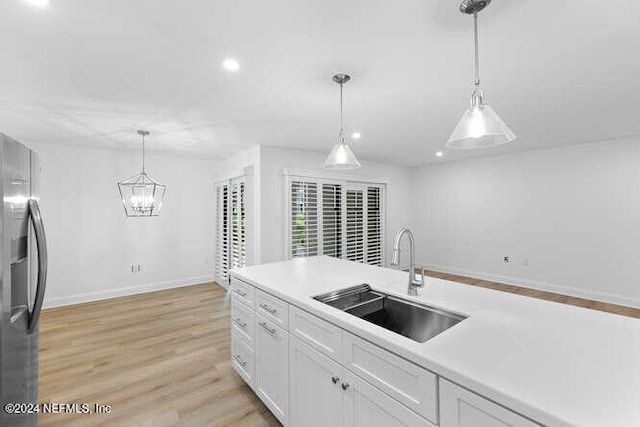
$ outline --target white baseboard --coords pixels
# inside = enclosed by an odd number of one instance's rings
[[[463,276],[516,286],[566,295],[574,297],[592,300],[635,308],[640,308],[640,299],[618,295],[583,289],[557,284],[541,282],[527,279],[515,278],[452,267],[443,266],[426,263],[417,263],[416,265],[427,269],[444,273]]]
[[[49,298],[45,295],[43,306],[44,309],[69,305],[82,303],[118,297],[143,293],[169,289],[209,282],[214,282],[213,276],[204,276],[157,283],[145,284],[136,286],[82,293],[78,293],[73,295],[63,296]]]

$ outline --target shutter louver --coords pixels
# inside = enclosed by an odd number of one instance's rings
[[[291,186],[291,254],[293,258],[318,255],[318,195],[317,184],[314,182],[292,181]]]
[[[366,260],[367,264],[382,266],[383,245],[382,244],[383,240],[382,219],[383,216],[381,194],[381,188],[377,187],[367,187],[367,258]]]
[[[216,189],[217,206],[216,210],[216,262],[215,266],[216,272],[216,277],[218,282],[222,283],[226,282],[229,265],[229,241],[228,200],[228,185],[219,185]]]
[[[322,237],[323,247],[322,254],[338,258],[342,258],[342,186],[337,184],[322,184]]]
[[[246,261],[245,228],[244,182],[240,181],[232,182],[231,201],[231,259],[230,268],[236,268],[243,267]]]
[[[355,261],[364,263],[365,259],[365,255],[364,248],[365,244],[364,239],[364,218],[363,191],[359,190],[350,190],[348,189],[346,193],[346,252],[345,256],[347,260]]]

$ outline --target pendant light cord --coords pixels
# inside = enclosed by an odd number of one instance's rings
[[[339,138],[339,142],[344,143],[344,131],[343,110],[343,83],[340,83],[340,125]]]
[[[145,134],[142,134],[142,147],[141,166],[142,172],[144,175],[145,171]]]
[[[475,70],[474,89],[472,93],[471,99],[471,103],[472,107],[476,107],[482,105],[483,101],[483,95],[482,91],[480,87],[480,77],[479,54],[479,42],[478,19],[478,13],[476,10],[473,14],[474,26],[474,58]]]
[[[480,84],[479,65],[479,44],[478,37],[479,39],[478,30],[478,13],[474,11],[473,17],[474,15],[474,41],[475,69],[475,78],[474,85],[478,88]]]

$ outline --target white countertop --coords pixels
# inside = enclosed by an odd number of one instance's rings
[[[235,269],[231,274],[372,342],[540,423],[551,426],[640,426],[640,319],[636,319],[427,277],[425,288],[421,289],[418,297],[407,297],[408,273],[350,262],[322,256]],[[414,341],[312,299],[316,295],[356,285],[367,282],[373,288],[469,316],[466,320],[424,343]]]

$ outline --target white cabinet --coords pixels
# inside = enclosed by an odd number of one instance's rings
[[[232,365],[236,371],[245,381],[249,386],[254,387],[254,372],[255,358],[253,349],[240,337],[236,331],[232,331],[232,336],[231,355]]]
[[[255,315],[253,311],[234,297],[231,304],[231,314],[232,332],[238,336],[241,336],[250,347],[254,349],[255,319]]]
[[[352,334],[344,332],[344,364],[346,368],[377,387],[396,400],[402,403],[431,422],[437,425],[437,376],[433,373],[391,353]]]
[[[441,427],[539,427],[539,425],[517,414],[482,397],[441,378],[440,381],[440,415]]]
[[[397,401],[366,382],[354,374],[345,369],[341,383],[341,387],[344,391],[344,407],[343,427],[435,427],[426,420]]]
[[[290,427],[342,427],[343,412],[342,408],[343,394],[341,383],[343,368],[338,364],[294,336],[291,336],[290,355]]]
[[[259,314],[256,314],[256,330],[255,385],[258,395],[274,414],[283,424],[287,425],[289,397],[289,333],[278,326],[272,321]]]
[[[235,298],[241,301],[249,307],[254,309],[255,297],[255,288],[249,284],[233,277],[232,276],[231,283],[231,291]]]
[[[256,312],[262,315],[284,329],[288,329],[289,315],[289,307],[287,303],[277,298],[259,290],[256,290]]]
[[[290,423],[291,427],[403,427],[434,426],[426,420],[397,401],[358,377],[296,337],[291,337],[290,363],[291,393]]]
[[[290,333],[300,338],[306,343],[335,361],[342,364],[342,348],[343,344],[342,339],[342,330],[334,325],[300,309],[291,306],[290,311]]]
[[[231,364],[284,426],[296,427],[415,427],[420,426],[433,427],[439,423],[439,427],[535,427],[539,425],[518,414],[454,384],[419,366],[322,319],[232,276]]]

